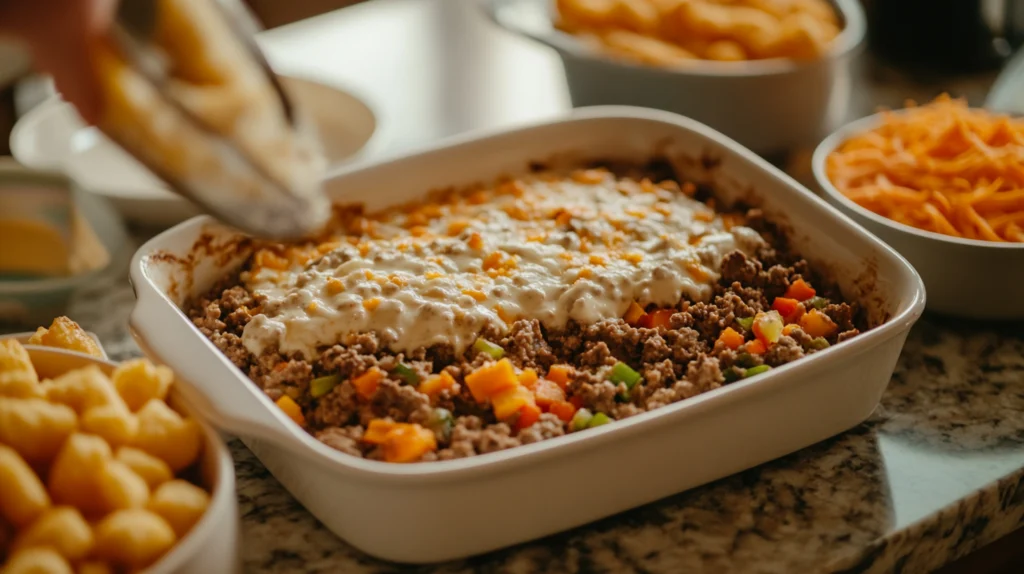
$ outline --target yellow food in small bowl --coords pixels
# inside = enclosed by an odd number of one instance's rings
[[[174,374],[143,359],[124,362],[108,375],[97,364],[60,372],[52,366],[32,364],[30,352],[15,339],[0,340],[0,568],[4,574],[135,571],[150,566],[167,553],[203,516],[210,502],[210,494],[192,481],[203,446],[203,432],[197,421],[178,412],[166,402]],[[72,321],[61,317],[48,329],[40,329],[30,342],[103,357],[96,343]]]
[[[662,66],[679,66],[696,60],[737,61],[772,59],[813,60],[821,57],[841,30],[840,19],[831,4],[823,0],[557,0],[558,15],[556,26],[563,31],[593,41],[608,55],[639,63]]]

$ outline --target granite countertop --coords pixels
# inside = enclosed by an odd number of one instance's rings
[[[1006,534],[1024,523],[1024,334],[1014,325],[992,326],[925,316],[911,333],[882,405],[867,422],[844,434],[781,459],[685,493],[559,535],[468,560],[412,570],[437,573],[502,572],[581,572],[612,571],[776,573],[930,571]],[[239,441],[233,441],[243,533],[243,557],[247,572],[397,572],[404,568],[362,555],[331,534],[294,500]],[[69,314],[99,335],[113,359],[122,359],[139,354],[125,327],[134,298],[123,266],[75,297]]]
[[[597,572],[606,571],[782,573],[930,571],[1006,534],[1024,523],[1024,332],[1016,325],[994,326],[925,316],[913,330],[882,404],[867,422],[844,434],[781,459],[688,492],[559,535],[465,561],[411,569],[423,572]],[[275,66],[356,86],[381,109],[381,128],[392,151],[468,129],[542,118],[562,111],[568,104],[560,66],[551,53],[486,28],[463,0],[380,0],[270,32],[263,41]],[[403,568],[364,556],[328,532],[286,492],[240,442],[231,441],[237,472],[246,571],[258,573],[327,572],[394,572]],[[68,314],[99,335],[112,358],[122,359],[139,354],[125,327],[135,297],[127,281],[127,263],[123,260],[97,282],[76,295]],[[923,102],[945,90],[981,104],[993,76],[914,82],[864,63],[848,114],[858,118],[880,105],[899,106],[909,97]],[[397,35],[416,45],[400,49],[392,42],[377,42],[375,51],[359,50],[365,43]],[[790,167],[798,178],[807,172],[799,154]],[[359,58],[323,58],[323,54],[355,53]],[[400,73],[403,90],[393,89]]]

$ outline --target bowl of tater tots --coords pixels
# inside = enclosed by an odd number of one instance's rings
[[[553,47],[563,61],[573,106],[628,105],[673,111],[709,125],[756,152],[770,155],[817,142],[841,124],[851,92],[851,59],[864,42],[866,22],[859,0],[486,0],[487,12],[498,25]]]
[[[4,574],[114,574],[134,572],[236,572],[238,567],[238,525],[233,468],[227,448],[213,429],[195,418],[180,398],[173,372],[141,358],[118,364],[106,360],[96,340],[71,320],[61,317],[23,342],[16,337],[0,337],[0,571]]]

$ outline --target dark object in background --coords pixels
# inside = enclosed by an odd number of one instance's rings
[[[979,72],[998,68],[1024,38],[1024,0],[862,0],[868,16],[868,43],[873,53],[885,62],[908,71],[945,74]]]

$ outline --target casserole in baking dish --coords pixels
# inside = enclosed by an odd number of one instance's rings
[[[501,174],[525,178],[538,159],[553,167],[601,159],[637,166],[654,157],[666,158],[682,180],[709,185],[722,206],[742,201],[759,207],[769,221],[780,223],[793,250],[838,281],[843,297],[862,306],[864,324],[877,326],[832,347],[774,369],[647,412],[639,412],[608,425],[480,456],[411,465],[391,464],[341,453],[303,432],[193,325],[182,309],[237,273],[252,254],[252,243],[205,218],[196,218],[152,240],[135,256],[131,275],[139,298],[131,326],[145,349],[202,390],[225,428],[239,433],[268,467],[329,528],[364,551],[388,559],[411,562],[437,561],[478,553],[563,530],[712,480],[796,450],[853,426],[870,415],[887,383],[907,333],[923,308],[924,292],[916,273],[899,256],[761,160],[704,126],[671,114],[626,108],[583,109],[563,120],[492,135],[470,137],[427,152],[344,173],[328,184],[339,203],[361,198],[368,214],[422,197],[428,190],[492,181]],[[687,288],[691,301],[710,297],[718,267],[709,253],[708,276],[696,281],[696,268],[677,274],[675,297]],[[617,316],[638,301],[648,315],[672,303],[629,290],[628,282],[612,305]],[[306,352],[273,327],[258,338],[268,347],[286,348],[292,360]],[[708,222],[714,233],[735,238],[713,214]],[[395,347],[416,347],[397,332],[386,335]],[[607,358],[607,371],[600,382],[616,382],[611,373],[619,361]],[[643,474],[645,489],[622,487]],[[617,405],[632,404],[640,393],[612,400]],[[614,394],[640,387],[613,383]],[[547,364],[537,373],[556,383]],[[583,179],[598,185],[595,173],[579,172]],[[393,382],[393,363],[380,380]],[[743,333],[743,346],[761,338]],[[436,529],[437,516],[445,516],[446,529]],[[692,213],[708,206],[689,200]],[[517,301],[511,290],[498,304]],[[474,337],[464,337],[463,346],[475,345]],[[535,496],[538,485],[545,485],[544,497]],[[358,453],[377,458],[372,447]],[[599,176],[610,183],[614,169]],[[291,397],[283,387],[275,398]],[[508,428],[521,424],[520,412]],[[365,521],[372,514],[388,520]],[[838,343],[839,330],[828,334]]]

